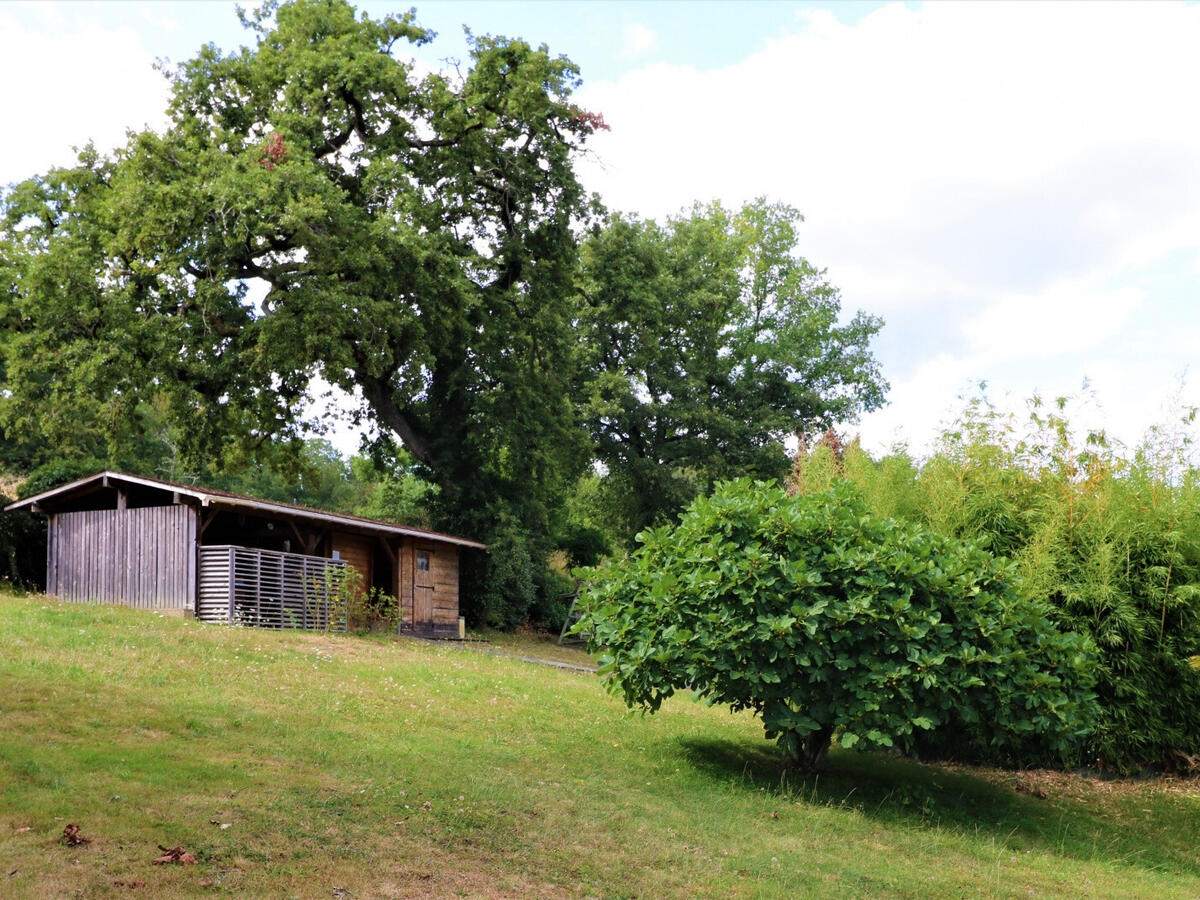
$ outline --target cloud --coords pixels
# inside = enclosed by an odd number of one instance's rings
[[[643,57],[659,48],[659,38],[656,32],[644,25],[637,23],[629,23],[623,28],[622,33],[624,41],[623,53],[629,57]]]
[[[52,166],[72,164],[76,156],[71,148],[94,141],[99,149],[108,150],[124,142],[127,129],[162,125],[168,92],[166,80],[153,71],[154,56],[130,28],[95,29],[63,16],[56,7],[0,9],[0,33],[3,37],[0,58],[0,82],[7,86],[0,101],[0,115],[6,126],[6,140],[0,152],[0,185],[30,177]],[[13,14],[33,10],[34,18]]]
[[[905,377],[893,382],[889,405],[864,417],[860,423],[845,427],[850,434],[861,433],[868,451],[886,450],[895,444],[908,444],[922,452],[959,404],[957,397],[970,395],[977,385],[970,362],[949,353],[940,353],[924,359]]]
[[[613,207],[659,217],[701,199],[737,204],[761,195],[797,206],[806,216],[799,250],[842,288],[844,306],[882,313],[888,322],[878,346],[885,372],[893,383],[893,408],[864,420],[868,441],[903,421],[908,432],[948,408],[969,380],[987,379],[1004,391],[1051,384],[1069,391],[1100,367],[1137,373],[1112,382],[1111,409],[1127,417],[1139,407],[1132,392],[1163,384],[1194,353],[1170,322],[1194,315],[1195,255],[1200,248],[1200,119],[1190,114],[1200,73],[1200,6],[1183,4],[929,4],[912,9],[895,3],[846,25],[824,10],[800,14],[794,28],[734,65],[711,69],[657,63],[585,88],[580,103],[604,114],[613,131],[598,136],[582,175]],[[1150,316],[1158,354],[1139,355],[1124,337]],[[1131,434],[1145,426],[1128,418],[1119,427]]]
[[[1132,288],[1105,290],[1083,282],[1070,281],[1055,284],[1034,293],[1009,295],[983,310],[965,325],[966,348],[984,358],[1013,360],[1091,350],[1106,340],[1123,332],[1132,315],[1145,300],[1142,292]]]

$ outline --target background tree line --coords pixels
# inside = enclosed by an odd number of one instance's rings
[[[136,133],[109,155],[84,147],[75,166],[50,171],[5,190],[0,208],[0,460],[9,470],[31,474],[25,493],[106,466],[389,518],[411,519],[483,540],[492,548],[464,563],[464,609],[473,620],[505,625],[562,615],[552,558],[588,563],[652,523],[668,520],[717,481],[734,476],[780,477],[787,471],[786,436],[820,430],[882,404],[886,386],[868,345],[882,323],[871,315],[842,316],[837,289],[796,252],[798,212],[762,199],[737,210],[699,205],[661,223],[610,213],[578,183],[573,162],[604,119],[571,101],[581,75],[567,58],[517,39],[474,37],[469,60],[454,71],[422,73],[401,50],[434,39],[411,12],[373,20],[342,1],[294,0],[244,15],[252,46],[226,54],[210,44],[172,71],[167,128]],[[379,436],[349,464],[311,440],[304,417],[318,378],[353,398],[352,417]]]

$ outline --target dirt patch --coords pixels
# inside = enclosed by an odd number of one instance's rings
[[[1048,798],[1086,801],[1098,797],[1143,796],[1153,794],[1162,794],[1200,798],[1200,779],[1178,777],[1167,775],[1152,779],[1113,779],[1099,778],[1077,773],[1043,769],[1022,770],[1017,772],[951,763],[941,763],[942,768],[978,776],[996,785],[1007,786],[1018,792],[1044,799]]]
[[[142,740],[159,741],[174,737],[170,733],[161,730],[149,728],[137,727],[133,732],[134,736]]]

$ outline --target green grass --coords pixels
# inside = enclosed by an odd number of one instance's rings
[[[531,658],[563,663],[570,665],[594,668],[595,664],[579,641],[572,639],[562,646],[557,643],[557,634],[520,630],[516,632],[503,632],[489,629],[470,633],[473,640],[465,644],[473,649],[521,658]]]
[[[1066,776],[1036,776],[1048,799],[1018,792],[1016,774],[929,766],[875,754],[835,753],[827,776],[789,784],[755,720],[677,698],[654,717],[631,715],[602,692],[596,677],[430,643],[232,629],[121,609],[0,596],[0,897],[130,896],[166,897],[217,894],[281,897],[427,897],[865,897],[1063,896],[1194,897],[1200,894],[1200,788],[1181,782],[1107,783]],[[155,866],[156,845],[182,845],[199,857],[196,866]],[[70,849],[58,837],[70,821],[95,840]]]

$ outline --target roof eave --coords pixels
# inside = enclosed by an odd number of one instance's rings
[[[365,520],[317,510],[311,510],[249,498],[236,498],[219,495],[205,495],[206,505],[238,507],[287,516],[294,516],[343,525],[348,527],[420,538],[485,550],[488,546],[479,542],[431,531],[386,523]]]
[[[113,479],[191,497],[207,507],[212,505],[243,508],[285,516],[300,517],[365,530],[413,537],[484,550],[488,550],[485,544],[467,539],[389,523],[368,521],[335,513],[312,510],[267,501],[208,493],[202,489],[190,488],[173,484],[169,485],[157,480],[106,470],[17,501],[3,508],[7,512],[34,506],[43,500],[107,479]]]

